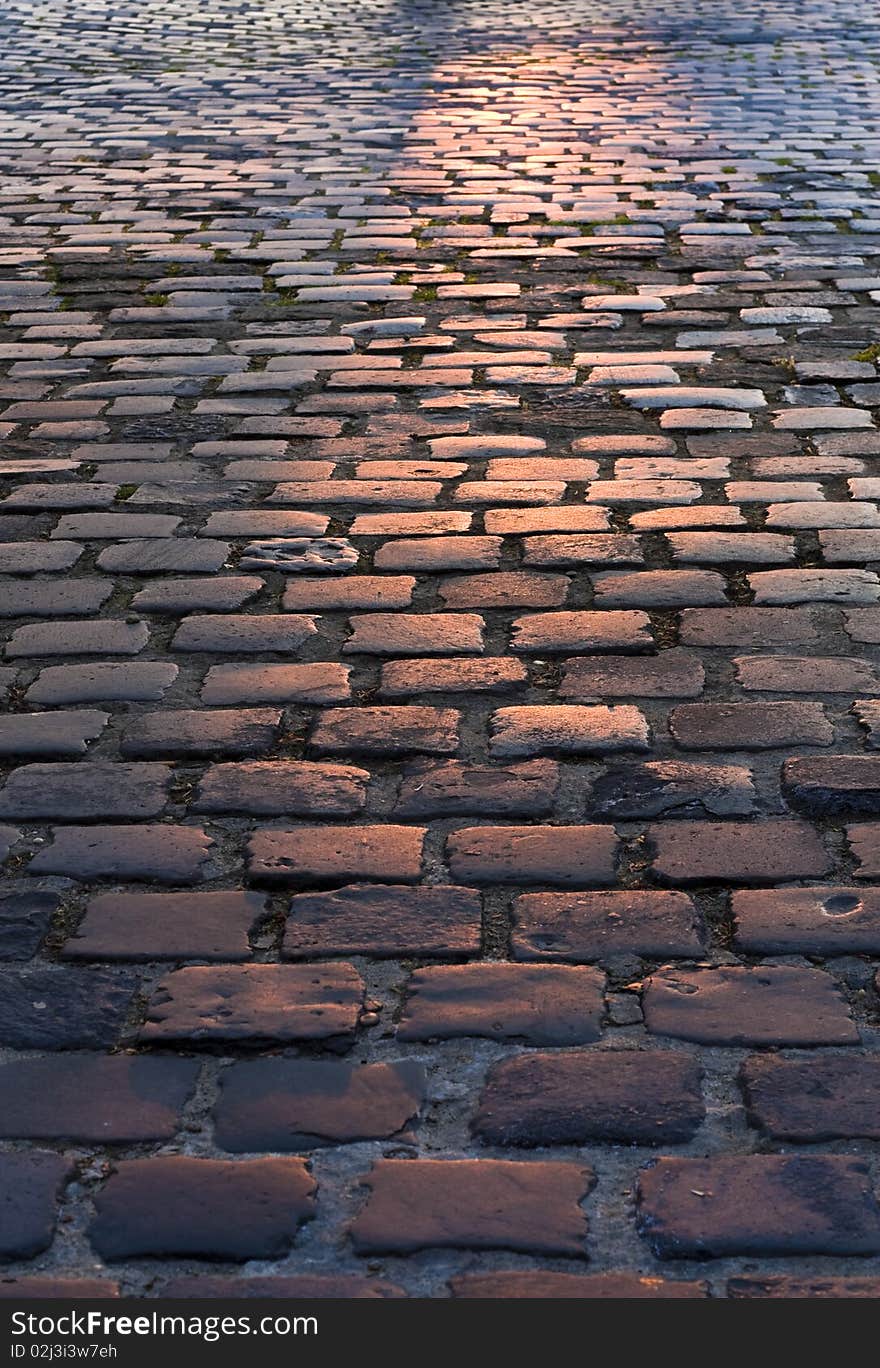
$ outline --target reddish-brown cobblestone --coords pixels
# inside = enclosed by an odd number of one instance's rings
[[[855,2],[573,0],[241,3],[7,6],[0,68],[0,622],[0,863],[0,1185],[6,1297],[641,1298],[876,1297],[880,913],[880,433],[876,33]]]

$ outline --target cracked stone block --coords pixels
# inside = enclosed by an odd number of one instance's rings
[[[347,572],[357,565],[359,557],[357,549],[344,538],[281,538],[249,543],[245,548],[239,563],[242,569],[262,569],[280,571],[284,573],[321,573],[334,574]]]

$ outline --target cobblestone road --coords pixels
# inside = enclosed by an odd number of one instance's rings
[[[6,1294],[88,1292],[389,1296],[878,1296],[880,1087],[875,973],[880,944],[880,451],[880,111],[876,4],[463,0],[47,3],[5,5],[0,136],[0,609],[5,620],[0,951],[0,1238]]]

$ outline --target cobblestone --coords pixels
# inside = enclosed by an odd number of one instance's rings
[[[240,5],[52,0],[8,9],[0,62],[0,542],[0,854],[0,1099],[3,1297],[877,1298],[880,888],[880,431],[876,33],[854,0],[554,4],[485,0]]]

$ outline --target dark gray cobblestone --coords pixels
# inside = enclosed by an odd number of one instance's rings
[[[880,476],[880,105],[876,16],[849,0],[771,3],[503,0],[234,3],[6,1],[2,8],[0,155],[0,844],[0,1186],[4,1296],[876,1297],[880,1291],[880,1003]]]

